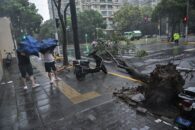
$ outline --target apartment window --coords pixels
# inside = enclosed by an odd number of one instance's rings
[[[112,0],[107,0],[108,3],[112,3]]]
[[[93,8],[97,9],[97,5],[94,5]]]
[[[111,16],[113,14],[112,11],[108,11],[108,16]]]
[[[91,9],[91,6],[87,6],[87,9]]]
[[[101,11],[102,15],[103,16],[107,16],[107,11]]]
[[[100,0],[100,2],[105,3],[107,1],[105,0]]]
[[[107,23],[107,22],[106,18],[103,18],[103,22],[106,23]]]
[[[113,20],[110,18],[109,17],[108,22],[109,24],[113,24]]]
[[[106,9],[106,5],[102,5],[101,4],[100,9]]]
[[[84,4],[83,9],[87,9],[87,5],[86,7]]]
[[[108,9],[112,9],[113,8],[112,5],[108,5]]]

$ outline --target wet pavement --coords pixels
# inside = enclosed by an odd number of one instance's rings
[[[3,130],[137,130],[173,130],[176,128],[165,122],[156,123],[155,120],[159,117],[137,113],[134,107],[130,107],[113,97],[112,93],[115,89],[119,89],[123,87],[133,87],[137,86],[139,82],[136,82],[123,72],[111,65],[107,65],[109,72],[108,76],[101,73],[87,75],[85,80],[81,81],[77,81],[72,69],[70,72],[66,71],[61,71],[58,75],[63,80],[57,82],[51,86],[43,67],[40,61],[35,58],[31,60],[34,66],[34,73],[37,82],[41,84],[41,86],[36,88],[31,88],[29,82],[29,89],[26,91],[22,88],[20,76],[16,63],[11,66],[8,70],[5,70],[3,79],[0,83],[0,129]],[[157,61],[151,59],[149,61],[141,59],[133,64],[140,63],[140,70],[149,72]],[[181,66],[191,66],[193,62],[190,61],[195,61],[194,54],[190,52],[186,54],[186,57],[180,63]],[[195,84],[193,80],[186,82],[187,86]],[[181,53],[185,51],[187,48],[181,50]],[[145,67],[145,71],[141,69]],[[166,53],[163,50],[162,53]]]

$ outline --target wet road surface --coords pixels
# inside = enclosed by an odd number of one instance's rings
[[[36,81],[41,84],[41,86],[33,89],[28,84],[29,88],[27,91],[23,90],[18,69],[16,64],[13,64],[9,69],[5,71],[4,77],[0,84],[0,129],[5,130],[128,130],[135,128],[145,130],[149,128],[151,130],[173,130],[174,128],[162,122],[158,123],[155,123],[156,117],[148,115],[144,115],[136,113],[135,109],[130,107],[114,98],[111,93],[116,89],[119,89],[123,87],[133,87],[137,86],[139,82],[135,81],[128,76],[112,66],[108,66],[110,74],[106,75],[102,73],[92,74],[87,75],[85,81],[77,81],[72,70],[70,72],[64,71],[60,72],[59,77],[63,79],[51,86],[48,79],[41,62],[37,61],[34,58],[33,62]],[[181,62],[182,66],[187,66],[188,62],[186,62],[195,60],[192,54]],[[150,72],[153,64],[149,64],[145,66]],[[189,81],[186,85],[194,85],[194,81]],[[138,61],[143,64],[145,62]]]

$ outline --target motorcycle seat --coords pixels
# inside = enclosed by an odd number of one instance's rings
[[[73,63],[73,65],[79,64],[82,65],[89,65],[89,60],[74,60]]]

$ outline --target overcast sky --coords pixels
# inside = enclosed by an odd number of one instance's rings
[[[45,21],[49,19],[49,15],[48,4],[47,0],[30,0],[28,1],[35,4],[37,9],[38,9],[38,13],[41,14],[44,20]]]

